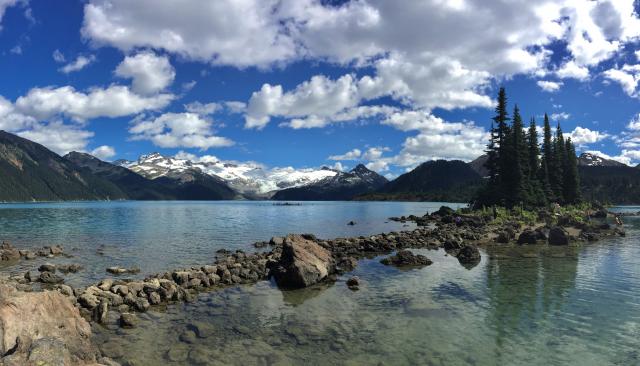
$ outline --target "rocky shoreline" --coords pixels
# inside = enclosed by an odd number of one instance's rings
[[[117,324],[122,327],[136,327],[137,313],[147,311],[155,307],[183,301],[193,301],[200,292],[217,290],[241,284],[251,284],[272,278],[284,290],[306,287],[322,282],[335,282],[338,276],[353,270],[360,259],[377,255],[397,253],[382,260],[383,264],[418,268],[432,263],[426,256],[413,254],[409,249],[443,249],[450,255],[455,256],[463,267],[472,268],[481,261],[479,247],[490,245],[572,245],[576,243],[595,241],[605,236],[624,235],[622,227],[612,226],[606,222],[609,213],[600,214],[592,220],[589,213],[584,221],[569,217],[555,217],[550,221],[544,212],[539,212],[539,219],[545,224],[524,225],[516,220],[494,224],[493,218],[471,213],[465,214],[443,207],[436,212],[419,217],[415,216],[396,218],[391,220],[415,222],[419,227],[410,231],[391,232],[372,236],[323,240],[309,234],[274,237],[268,242],[254,243],[255,247],[271,247],[269,251],[250,254],[240,250],[234,252],[219,250],[213,263],[155,274],[140,280],[121,278],[108,278],[85,288],[73,288],[63,283],[64,279],[56,274],[56,266],[40,266],[40,276],[28,272],[21,276],[12,276],[1,281],[0,296],[7,299],[19,293],[23,296],[52,296],[66,308],[72,307],[71,313],[61,316],[75,320],[86,336],[84,323]],[[31,333],[8,339],[5,331],[0,365],[11,365],[11,359],[29,360],[39,339]],[[68,354],[62,356],[81,365],[99,362],[109,365],[115,364],[112,360],[104,359],[91,347],[75,347],[77,352],[67,347]],[[15,249],[5,242],[0,250],[13,253],[12,259],[26,259],[25,255],[15,256]],[[48,255],[63,255],[62,247],[50,247]],[[346,284],[354,290],[358,288],[358,278],[353,278]],[[130,270],[112,268],[111,274],[128,274]],[[2,307],[0,307],[0,324],[6,328],[7,319],[2,318]],[[54,291],[27,293],[38,288]],[[78,334],[70,334],[70,339],[78,338]]]

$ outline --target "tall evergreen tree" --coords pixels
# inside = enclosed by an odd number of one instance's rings
[[[546,202],[546,196],[543,185],[544,173],[542,173],[543,167],[541,167],[540,156],[540,148],[538,142],[538,135],[536,121],[532,116],[527,135],[528,158],[529,176],[528,174],[529,184],[529,195],[532,203],[537,206],[543,206]]]
[[[510,135],[510,129],[508,123],[510,119],[508,115],[506,90],[501,86],[498,96],[498,104],[495,111],[496,113],[494,120],[496,124],[498,140],[498,178],[497,191],[496,191],[499,201],[504,204],[508,199],[509,171]]]
[[[498,131],[493,120],[491,124],[490,136],[490,140],[485,151],[487,155],[487,160],[484,165],[488,172],[489,180],[491,185],[495,185],[498,184],[498,148],[499,144],[498,139]]]
[[[550,185],[553,195],[553,200],[559,203],[564,202],[563,177],[564,177],[563,170],[566,162],[566,148],[560,123],[557,123],[556,134],[552,143],[551,156],[548,168],[548,170]]]
[[[506,151],[506,168],[505,175],[509,178],[506,183],[508,184],[506,191],[510,193],[508,198],[512,205],[525,204],[529,201],[527,195],[528,189],[527,185],[528,171],[527,167],[528,163],[527,154],[528,150],[525,142],[525,138],[522,120],[517,104],[513,113],[513,124],[509,136],[511,139],[508,143]]]
[[[565,143],[565,165],[563,170],[564,174],[563,185],[563,192],[565,203],[572,204],[578,203],[581,199],[579,178],[575,148],[570,138],[569,137]]]
[[[539,157],[540,153],[540,149],[538,143],[538,138],[536,122],[532,116],[530,123],[527,135],[528,155],[528,159],[529,179],[533,181],[534,180],[538,180],[539,176],[540,165],[540,161]]]
[[[552,135],[549,118],[545,112],[544,118],[542,151],[541,168],[539,175],[539,180],[541,181],[544,194],[547,200],[554,200],[553,191],[551,187],[550,176],[550,169],[552,165],[553,150]]]

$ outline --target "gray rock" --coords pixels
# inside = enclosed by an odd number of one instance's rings
[[[161,296],[156,292],[150,292],[148,296],[149,303],[152,305],[157,305],[161,303]]]
[[[120,315],[119,322],[120,326],[124,328],[132,328],[136,326],[138,322],[138,320],[135,314],[125,312]]]
[[[94,308],[93,313],[93,319],[99,323],[101,324],[105,324],[107,320],[108,314],[108,301],[106,300],[102,300],[98,305],[98,306]]]
[[[212,336],[215,335],[215,330],[214,326],[208,323],[200,321],[194,321],[188,325],[188,328],[194,331],[196,335],[200,338],[207,338]]]
[[[269,244],[273,246],[278,246],[283,245],[284,241],[284,238],[282,237],[275,236],[270,239]]]
[[[465,245],[459,252],[456,257],[461,264],[466,267],[469,268],[473,267],[479,263],[481,259],[481,255],[479,249],[474,245]]]
[[[402,250],[395,253],[397,254],[383,259],[382,258],[381,263],[385,265],[393,265],[399,267],[404,267],[408,266],[413,267],[419,267],[431,265],[433,263],[430,259],[425,256],[418,254],[417,256],[408,250]]]
[[[359,277],[355,276],[352,277],[348,279],[346,283],[349,288],[353,290],[358,290],[360,285],[360,281]]]
[[[52,264],[48,263],[44,263],[46,264],[42,264],[38,269],[39,272],[56,272],[56,266]]]
[[[197,338],[195,332],[191,330],[186,330],[181,334],[179,338],[182,342],[190,344],[196,343]]]
[[[96,286],[100,289],[104,291],[109,291],[113,285],[113,280],[111,279],[104,279]]]
[[[82,266],[78,264],[68,264],[64,265],[61,265],[57,268],[60,272],[65,273],[76,273],[83,269],[83,266]]]
[[[294,235],[290,234],[284,239],[284,243],[282,247],[282,253],[276,267],[272,270],[272,274],[275,278],[278,285],[285,288],[301,288],[310,286],[323,280],[335,271],[335,265],[330,252],[315,242],[300,235]]]
[[[520,234],[517,241],[518,244],[536,244],[539,236],[537,232],[528,228],[521,233]]]
[[[43,283],[50,284],[56,284],[63,283],[64,279],[61,277],[51,272],[42,272],[39,277],[39,281]]]
[[[55,255],[54,256],[63,254],[63,249],[61,246],[57,245],[50,247],[49,250],[51,255]]]
[[[136,310],[141,312],[145,312],[149,309],[150,305],[148,300],[145,298],[137,297],[134,303],[134,306]]]
[[[562,228],[557,226],[556,227],[552,227],[549,232],[548,239],[549,246],[550,245],[568,245],[569,243],[569,237],[568,233]]]
[[[128,292],[129,294],[129,290],[128,286],[124,285],[113,285],[110,290],[114,293],[119,295],[123,297],[127,296]]]

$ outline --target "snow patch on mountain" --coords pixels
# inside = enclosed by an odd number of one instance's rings
[[[189,169],[197,169],[206,174],[223,179],[232,188],[243,194],[248,195],[268,197],[275,191],[308,185],[337,175],[338,171],[324,167],[320,169],[295,169],[291,167],[283,167],[269,168],[254,162],[233,162],[223,161],[211,156],[192,160],[180,157],[167,157],[156,153],[141,156],[136,162],[124,161],[118,161],[120,165],[148,178],[152,179],[185,171]]]

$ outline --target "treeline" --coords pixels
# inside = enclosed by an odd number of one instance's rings
[[[573,204],[580,201],[579,177],[575,148],[569,137],[565,140],[559,122],[553,135],[548,116],[544,116],[544,133],[542,146],[539,145],[537,127],[535,119],[531,118],[528,129],[525,130],[518,106],[514,107],[511,117],[509,116],[505,89],[501,88],[498,95],[498,102],[492,122],[491,135],[486,152],[488,156],[485,166],[488,170],[488,178],[484,187],[480,189],[473,205],[479,207],[497,205],[508,207],[520,206],[527,207],[539,207],[554,202],[562,204]]]

